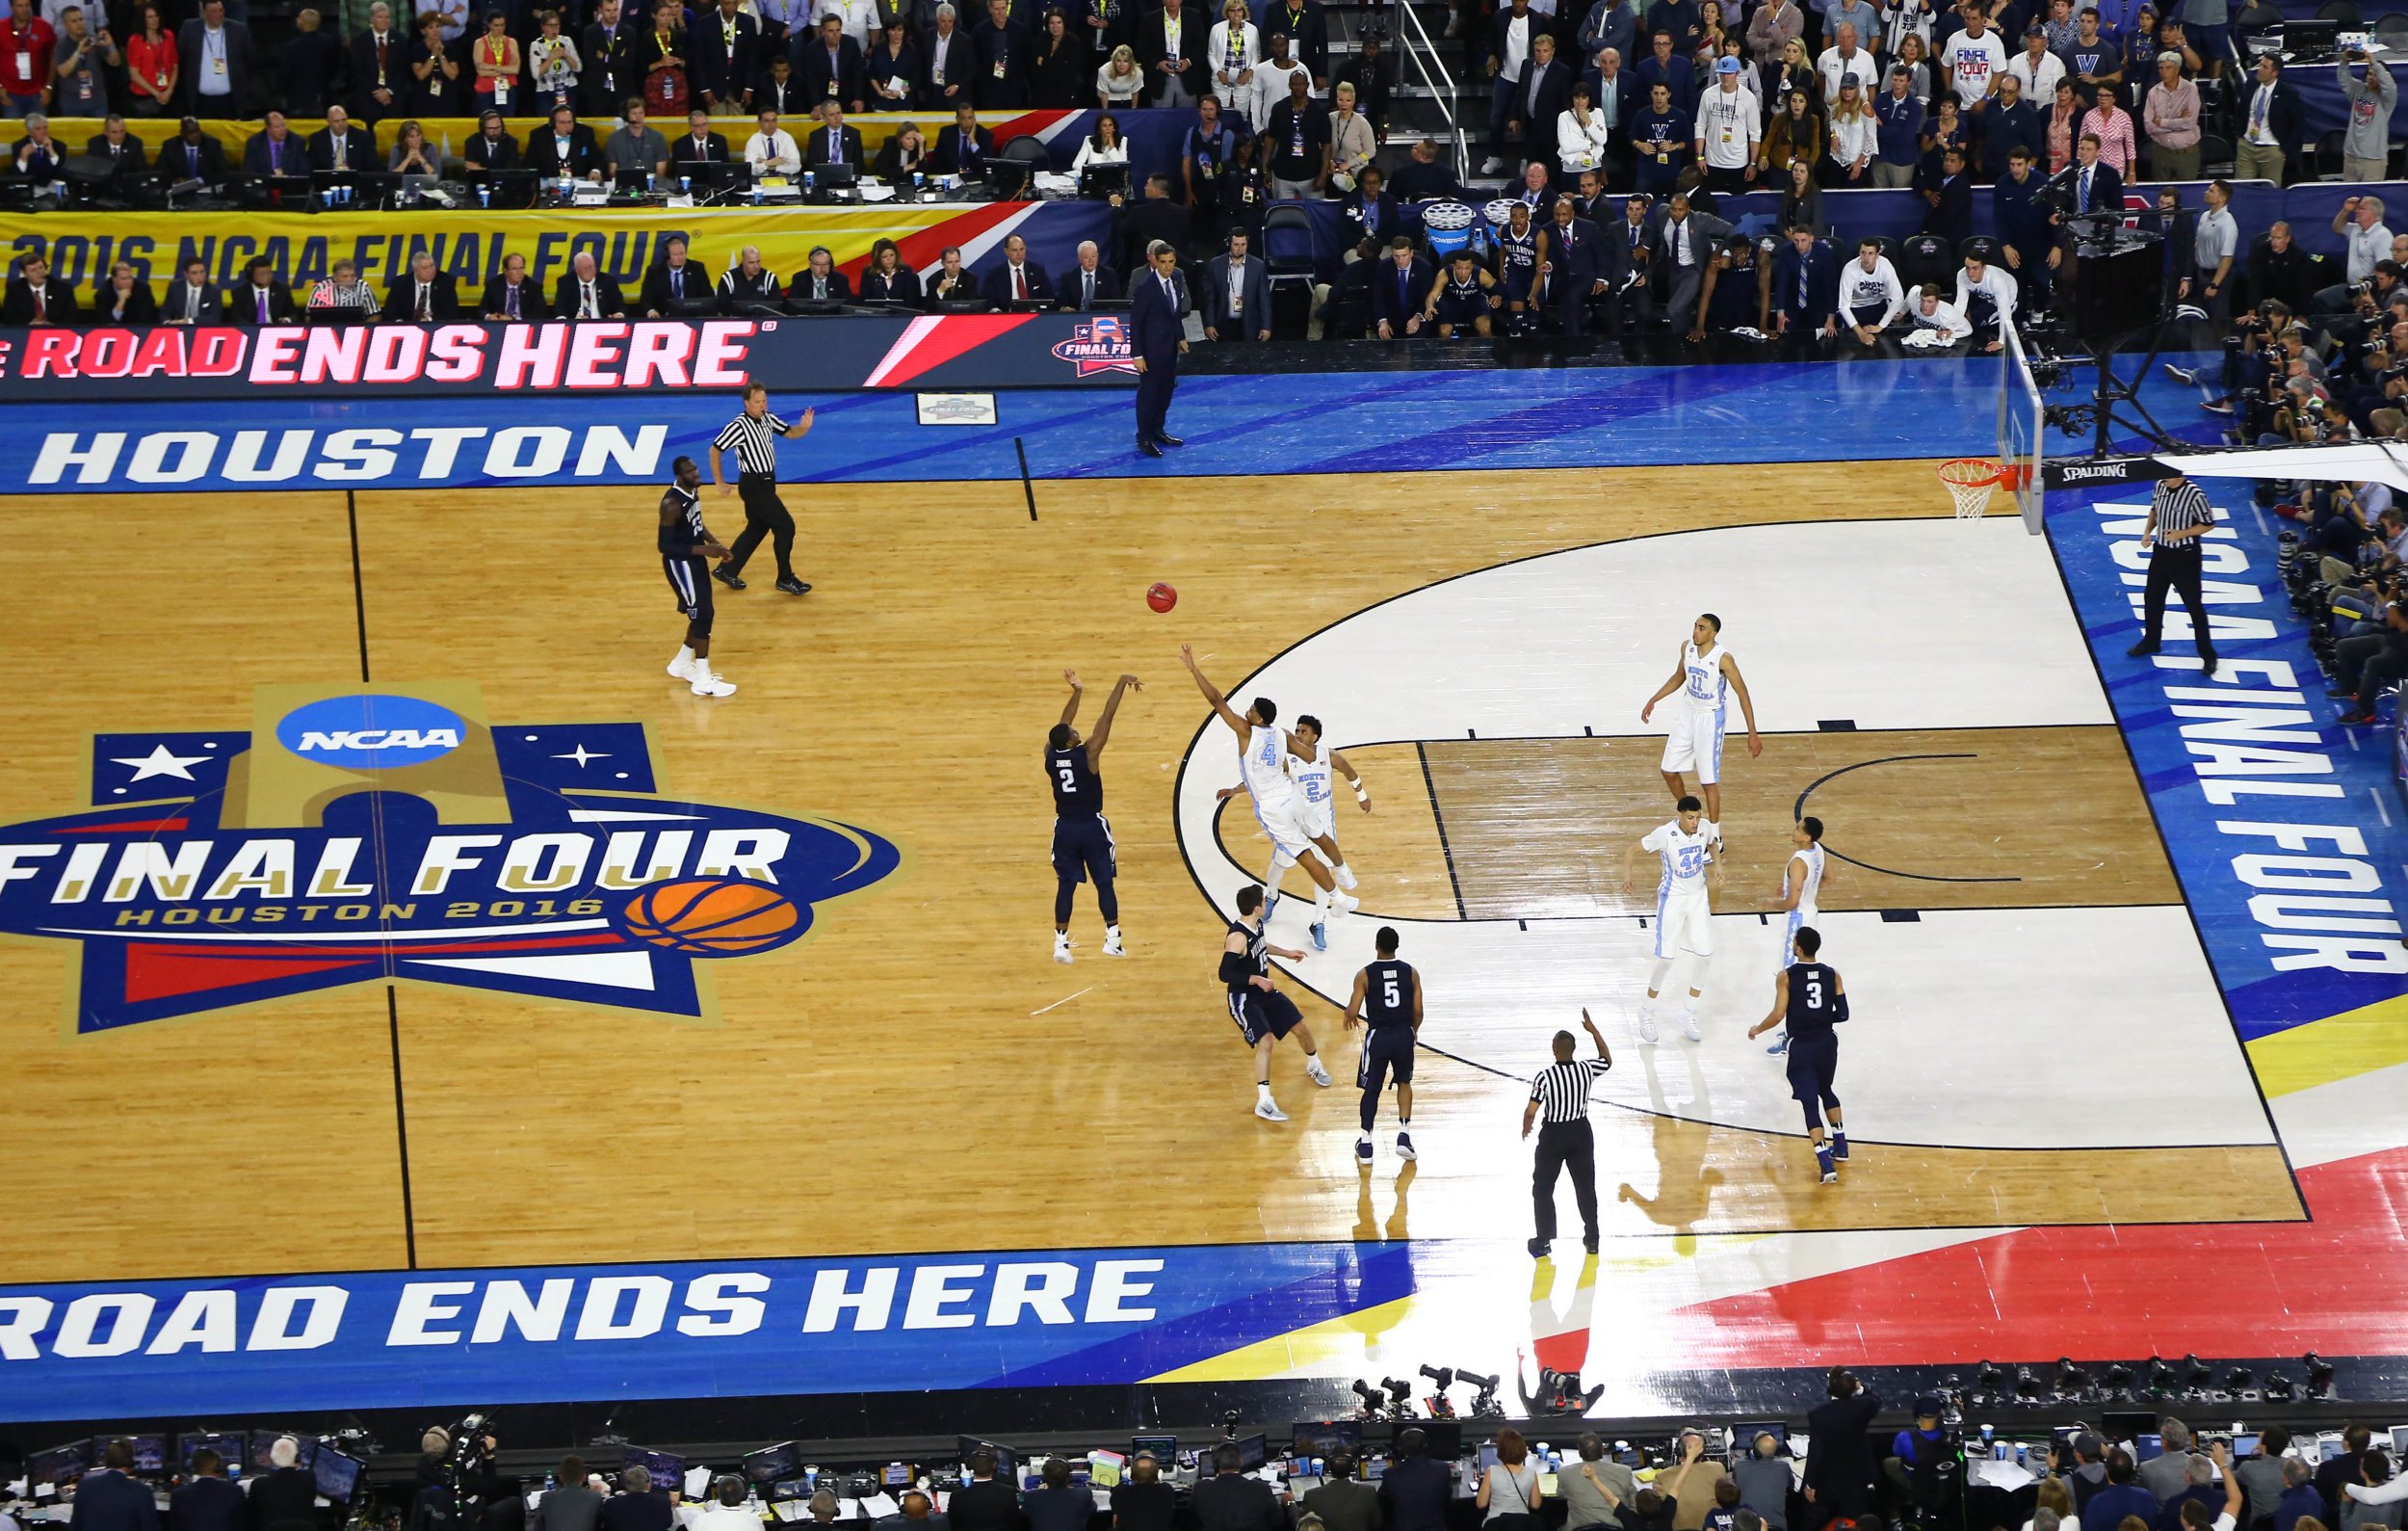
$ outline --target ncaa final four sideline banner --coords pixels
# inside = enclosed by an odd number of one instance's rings
[[[691,255],[715,280],[750,245],[783,282],[806,268],[811,250],[824,246],[847,274],[858,274],[877,239],[895,240],[905,265],[926,273],[938,267],[945,248],[960,247],[965,265],[977,266],[1015,232],[1028,241],[1031,258],[1052,274],[1070,268],[1082,240],[1110,240],[1111,208],[1100,201],[1063,200],[1047,202],[922,203],[770,209],[415,210],[406,214],[199,212],[136,219],[123,213],[63,211],[21,220],[7,237],[9,270],[37,254],[89,304],[118,259],[128,261],[158,297],[193,258],[204,262],[211,282],[230,288],[254,257],[266,256],[282,283],[304,286],[327,277],[336,261],[350,260],[380,296],[424,250],[459,286],[461,303],[471,305],[510,254],[522,256],[547,295],[580,252],[589,252],[633,304],[644,274],[663,262],[669,235],[686,236]]]

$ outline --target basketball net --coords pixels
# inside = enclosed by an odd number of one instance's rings
[[[1939,464],[1938,473],[1953,499],[1956,518],[1976,519],[1983,516],[1994,490],[2000,486],[2012,484],[2018,476],[2014,467],[2002,468],[1996,461],[1959,458]]]

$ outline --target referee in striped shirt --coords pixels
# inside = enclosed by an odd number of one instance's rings
[[[2191,621],[2195,644],[2204,674],[2213,675],[2218,668],[2202,594],[2203,552],[2200,541],[2213,526],[2213,514],[2202,489],[2178,469],[2155,487],[2146,540],[2149,555],[2144,602],[2144,630],[2140,641],[2126,651],[2131,658],[2158,654],[2168,588],[2178,592]]]
[[[1577,1040],[1570,1031],[1558,1031],[1552,1040],[1555,1062],[1535,1076],[1521,1129],[1526,1140],[1541,1118],[1532,1184],[1536,1235],[1527,1243],[1530,1254],[1546,1257],[1557,1229],[1555,1188],[1560,1170],[1570,1167],[1577,1204],[1584,1224],[1584,1249],[1596,1254],[1600,1240],[1592,1130],[1586,1115],[1589,1092],[1596,1078],[1612,1066],[1605,1040],[1584,1008],[1581,1019],[1596,1048],[1596,1058],[1576,1061]]]
[[[816,411],[808,408],[791,427],[768,410],[766,386],[754,382],[744,388],[742,411],[725,426],[710,446],[711,478],[722,495],[730,491],[721,472],[722,453],[734,451],[740,472],[735,488],[741,494],[747,524],[712,576],[735,591],[746,588],[741,570],[765,537],[772,539],[778,573],[775,589],[798,596],[812,588],[798,578],[791,564],[796,525],[777,491],[776,439],[799,439],[812,429]]]

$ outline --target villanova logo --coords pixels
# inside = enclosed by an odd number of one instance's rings
[[[1050,351],[1058,358],[1075,363],[1079,378],[1114,370],[1135,374],[1133,337],[1127,321],[1118,315],[1100,315],[1075,323],[1070,338],[1056,343]]]
[[[771,952],[810,929],[816,904],[871,886],[898,867],[898,848],[877,834],[839,823],[662,798],[641,724],[486,725],[474,687],[448,685],[401,696],[263,687],[252,730],[96,735],[91,758],[90,810],[0,827],[0,934],[77,944],[76,1027],[84,1033],[359,983],[410,979],[681,1016],[706,1011],[694,963]]]

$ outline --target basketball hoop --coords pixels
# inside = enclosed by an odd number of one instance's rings
[[[1958,459],[1942,462],[1938,469],[1939,476],[1951,494],[1957,518],[1976,519],[1983,516],[1994,490],[2001,486],[2012,486],[2020,476],[2013,466],[2002,468],[1997,462],[1977,459]]]

